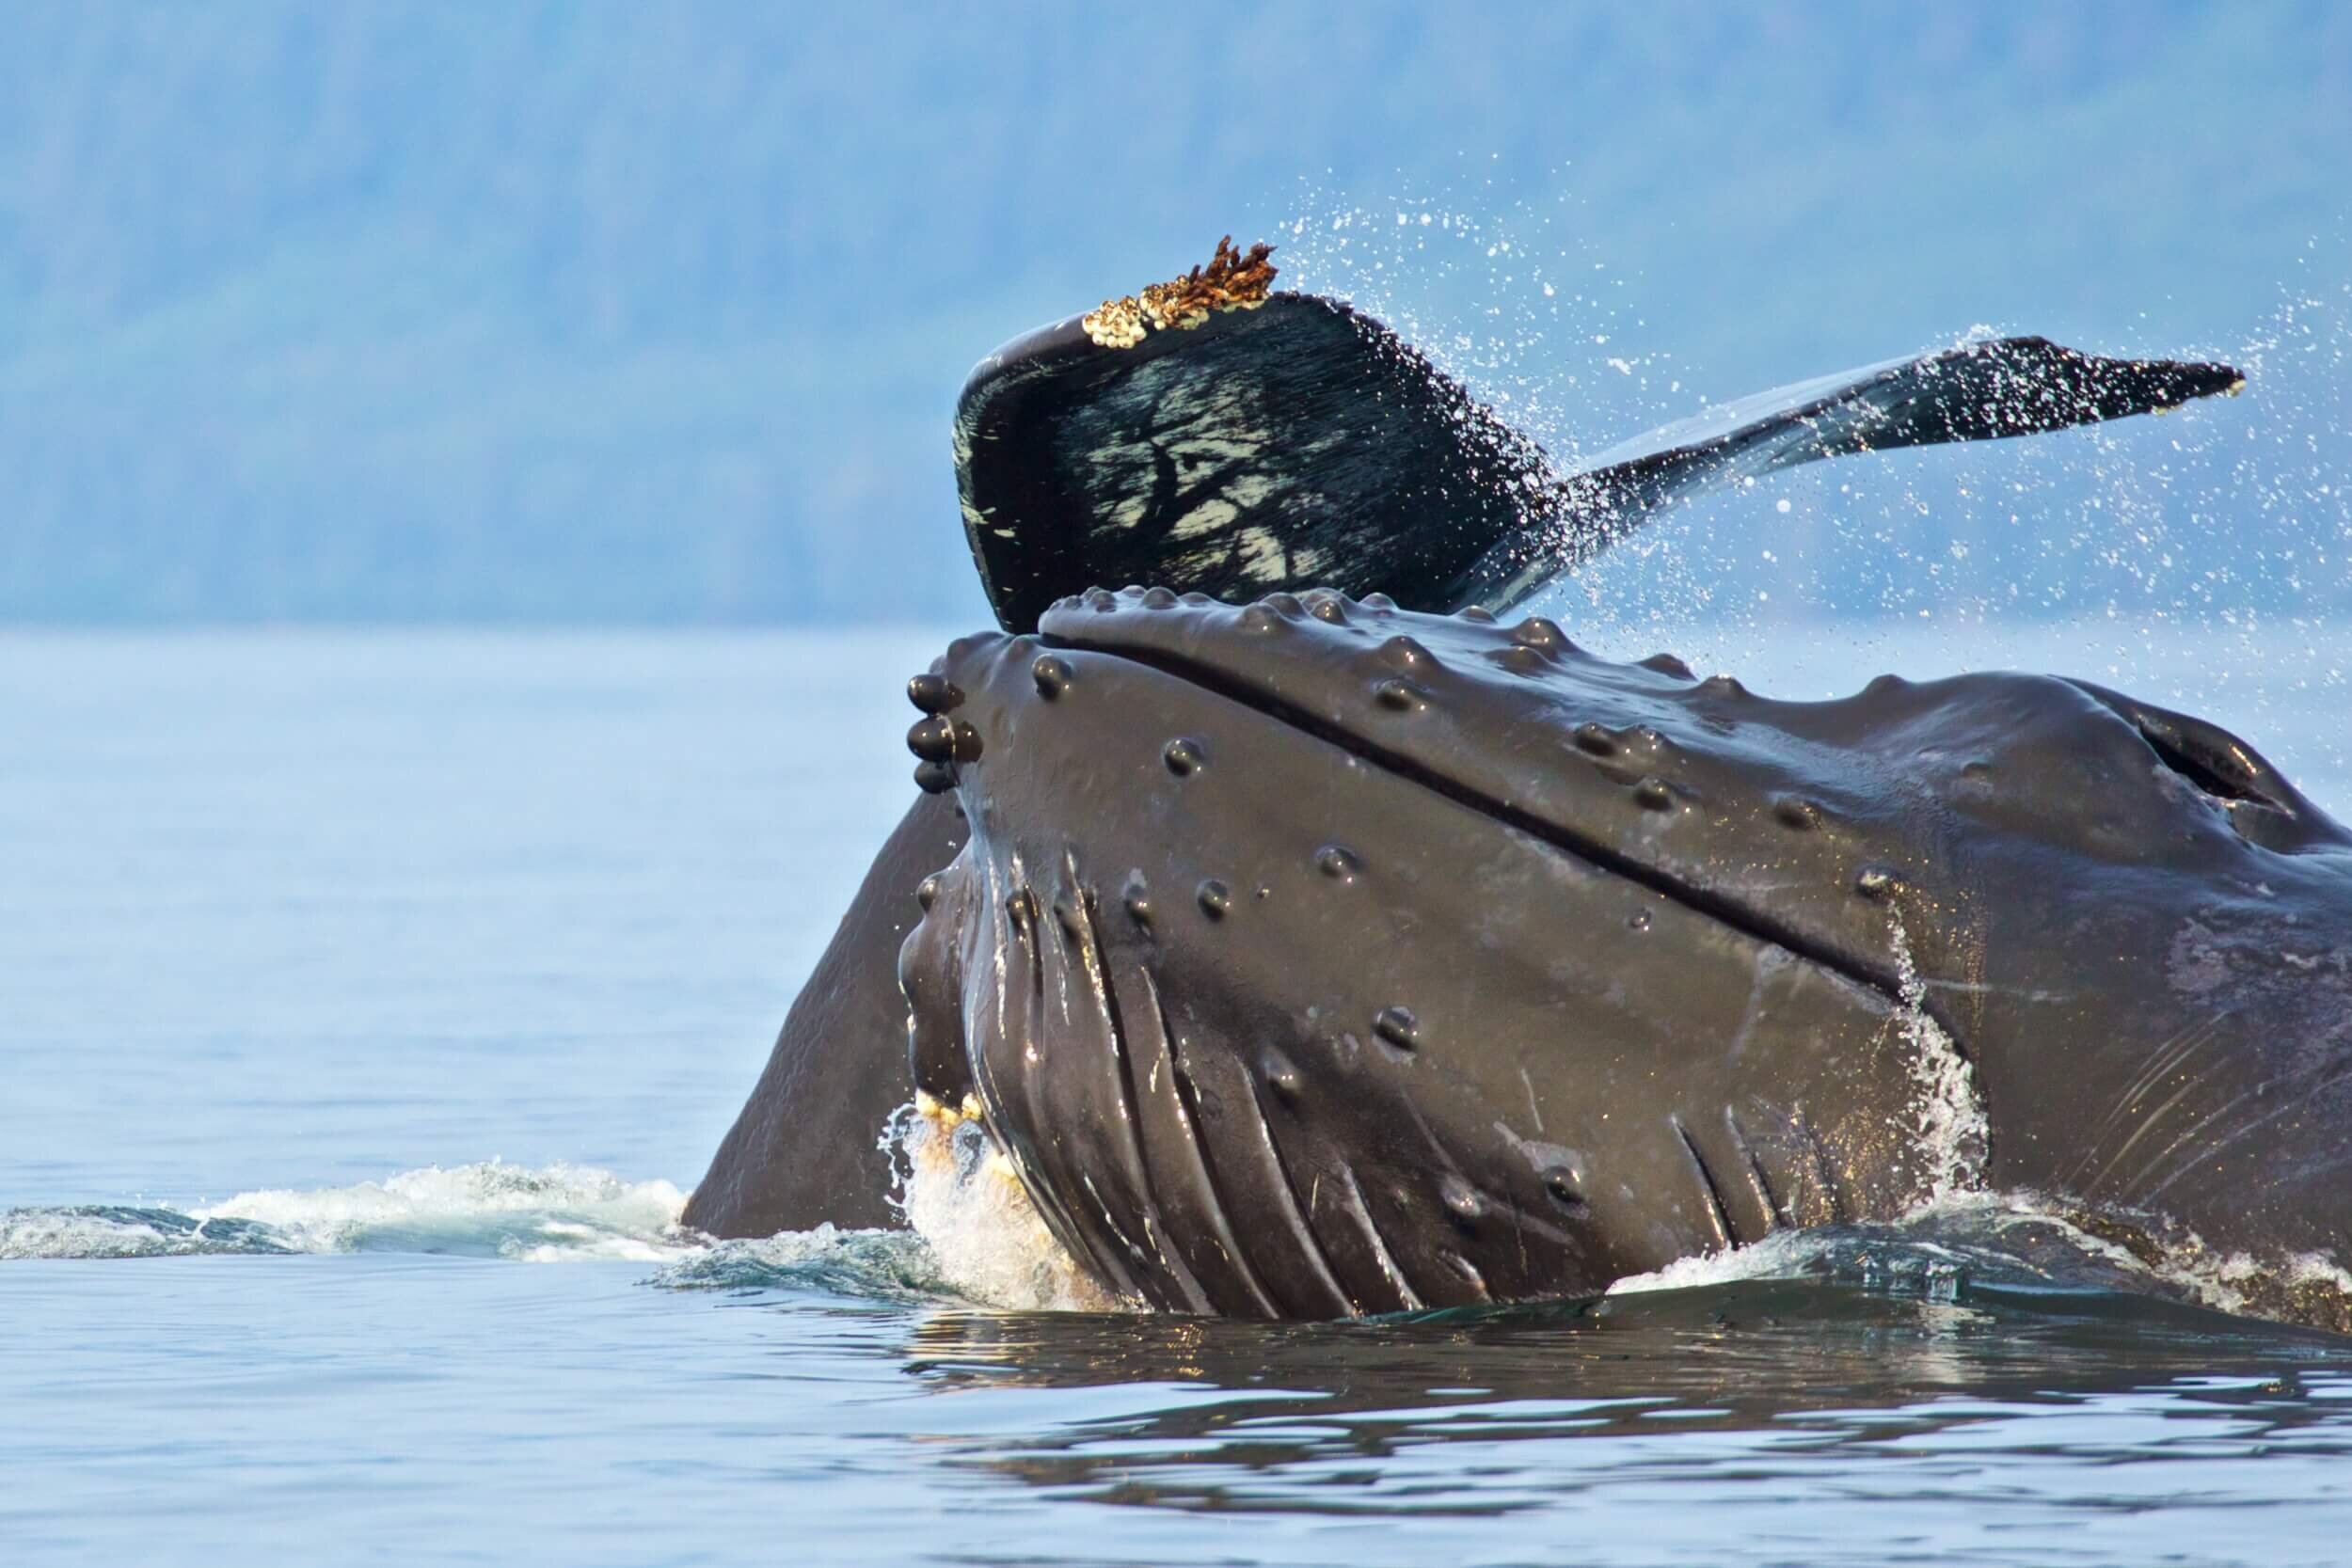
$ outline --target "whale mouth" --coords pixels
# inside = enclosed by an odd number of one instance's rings
[[[939,902],[910,940],[901,969],[912,996],[967,965],[952,1021],[915,1014],[918,1110],[949,1128],[977,1118],[1049,1231],[1103,1289],[1121,1298],[1174,1311],[1270,1319],[1323,1319],[1486,1303],[1533,1293],[1517,1280],[1498,1291],[1475,1258],[1469,1222],[1483,1214],[1509,1229],[1522,1264],[1532,1241],[1548,1254],[1548,1275],[1597,1292],[1614,1274],[1583,1269],[1569,1215],[1540,1212],[1535,1194],[1480,1193],[1424,1120],[1411,1148],[1398,1145],[1393,1125],[1372,1136],[1312,1127],[1295,1115],[1313,1089],[1295,1058],[1260,1030],[1210,1022],[1217,1013],[1106,932],[1159,911],[1130,893],[1110,907],[1070,846],[1041,883],[1018,855],[993,856],[978,836],[940,878]],[[1549,1175],[1553,1205],[1575,1207],[1573,1156],[1561,1149]],[[1382,1051],[1410,1049],[1410,1019],[1390,1019]],[[1435,1206],[1415,1199],[1422,1167],[1443,1169]],[[931,1054],[923,1045],[946,1031],[961,1050]]]
[[[1529,1293],[1538,1277],[1599,1291],[1620,1269],[1584,1256],[1575,1155],[1533,1144],[1512,1157],[1517,1169],[1480,1173],[1410,1087],[1417,1022],[1403,1006],[1321,1003],[1336,976],[1306,973],[1333,932],[1294,929],[1272,960],[1237,984],[1219,972],[1219,938],[1263,922],[1272,904],[1300,906],[1298,877],[1196,875],[1168,852],[1190,835],[1164,814],[1190,781],[1242,765],[1226,735],[1143,736],[1149,768],[1120,783],[1081,778],[1072,766],[1107,740],[1077,727],[1073,755],[1052,756],[1037,721],[1008,722],[1022,707],[1067,702],[1063,667],[1099,689],[1118,673],[1134,719],[1236,705],[1168,672],[1025,638],[960,641],[943,664],[957,713],[920,744],[933,785],[951,781],[973,831],[957,860],[923,883],[924,914],[900,956],[919,1102],[945,1121],[978,1117],[1053,1235],[1112,1293],[1171,1310],[1272,1319],[1318,1319],[1488,1302]],[[1265,736],[1302,775],[1348,768],[1343,752],[1269,721]],[[1361,873],[1359,853],[1336,841],[1315,846],[1306,873],[1338,891]],[[1338,1079],[1370,1096],[1345,1106]]]
[[[1925,1186],[1895,1151],[1915,1119],[1893,966],[1838,931],[1776,924],[1597,829],[1569,834],[1527,798],[1447,777],[1393,736],[1439,702],[1441,627],[1328,594],[1234,608],[1154,591],[1064,603],[1035,636],[962,639],[911,690],[925,716],[909,735],[925,788],[953,791],[971,830],[958,860],[927,880],[900,960],[915,1085],[931,1104],[977,1111],[1055,1236],[1113,1292],[1175,1310],[1279,1318],[1324,1318],[1601,1291],[1613,1279],[1796,1226],[1901,1211]],[[1575,727],[1515,725],[1508,745],[1566,755],[1640,829],[1694,805],[1634,735],[1607,753],[1574,748]],[[1330,627],[1332,610],[1358,620],[1342,701],[1311,649],[1275,628]],[[1458,629],[1477,643],[1543,656],[1558,636],[1468,622]],[[1643,670],[1633,686],[1684,678]]]

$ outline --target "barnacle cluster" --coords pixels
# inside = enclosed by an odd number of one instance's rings
[[[914,1114],[919,1119],[933,1126],[944,1135],[951,1135],[964,1121],[980,1121],[984,1114],[976,1097],[967,1093],[959,1104],[952,1104],[918,1088],[914,1101]]]
[[[1118,349],[1132,347],[1143,340],[1148,331],[1141,306],[1135,295],[1106,301],[1083,318],[1082,325],[1089,339],[1099,345]]]
[[[1278,270],[1270,261],[1273,246],[1258,242],[1246,252],[1236,250],[1229,234],[1218,242],[1211,261],[1169,281],[1148,286],[1138,294],[1106,300],[1081,322],[1089,339],[1103,347],[1126,348],[1140,342],[1151,328],[1191,328],[1207,320],[1211,311],[1256,308],[1264,302]]]

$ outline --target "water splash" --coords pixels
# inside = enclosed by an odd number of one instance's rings
[[[2077,346],[2127,356],[2214,357],[2248,372],[2245,397],[2033,439],[1899,452],[1804,467],[1674,510],[1532,602],[1597,650],[1632,658],[1670,647],[1696,667],[1776,679],[1794,627],[1813,631],[1863,615],[1884,632],[1980,640],[1987,627],[2066,626],[2050,664],[2260,732],[2282,657],[2295,662],[2290,690],[2343,691],[2352,680],[2352,239],[2336,230],[2278,259],[2278,281],[2207,342],[2137,341],[2111,332]],[[1706,388],[1738,396],[1765,384],[1724,386],[1703,359],[1677,354],[1671,325],[1647,320],[1642,276],[1614,261],[1567,167],[1550,170],[1546,195],[1519,198],[1483,162],[1467,162],[1458,177],[1366,203],[1307,182],[1275,230],[1289,284],[1347,299],[1389,324],[1572,471],[1581,455],[1644,429],[1707,411]],[[1883,343],[1886,356],[2046,325],[2031,320],[1952,326],[1935,341]],[[2298,742],[2329,770],[2344,770],[2344,742],[2331,736]],[[2229,654],[2185,668],[2169,655],[2185,641]],[[1865,655],[1881,640],[1841,624],[1836,633]],[[1784,383],[1839,368],[1789,363]],[[1835,686],[1786,690],[1790,697],[1839,695]]]
[[[1366,206],[1304,182],[1295,213],[1277,229],[1287,284],[1348,301],[1386,324],[1523,432],[1534,436],[1563,467],[1575,467],[1579,452],[1703,407],[1705,400],[1687,390],[1672,353],[1640,345],[1648,325],[1630,300],[1632,276],[1608,260],[1581,219],[1582,200],[1569,190],[1538,199],[1503,199],[1490,170],[1446,193],[1410,192]]]
[[[828,1223],[803,1232],[787,1232],[764,1239],[730,1240],[703,1245],[658,1270],[645,1283],[668,1290],[746,1291],[811,1291],[846,1298],[905,1305],[958,1300],[959,1292],[941,1269],[932,1249],[920,1237],[905,1231],[839,1228]]]
[[[2150,1227],[2153,1271],[2194,1301],[2223,1311],[2352,1332],[2352,1276],[2334,1257],[2314,1251],[2264,1258],[2242,1250],[2221,1252],[2190,1228],[2156,1222]]]
[[[631,1182],[592,1166],[512,1166],[500,1162],[407,1171],[376,1182],[311,1190],[262,1190],[210,1205],[24,1207],[0,1212],[0,1259],[107,1259],[391,1252],[501,1259],[525,1262],[658,1262],[644,1284],[675,1291],[814,1292],[848,1302],[896,1306],[974,1305],[1017,1310],[1135,1311],[1093,1284],[1047,1229],[978,1122],[908,1110],[894,1118],[885,1140],[901,1165],[901,1204],[915,1230],[816,1229],[717,1243],[676,1223],[684,1196],[668,1181]],[[1750,1246],[1688,1259],[1613,1284],[1609,1295],[1711,1291],[1747,1281],[1815,1279],[1841,1287],[1950,1303],[1985,1290],[2152,1295],[2231,1312],[2352,1332],[2352,1273],[2320,1254],[2268,1259],[2214,1249],[2191,1231],[2140,1215],[2124,1224],[2048,1195],[1948,1186],[1897,1221],[1777,1232]]]
[[[302,1250],[287,1243],[266,1226],[237,1220],[206,1221],[174,1209],[123,1205],[91,1205],[47,1208],[20,1208],[0,1212],[0,1260],[93,1259],[231,1254],[284,1255]]]
[[[2079,1209],[2029,1190],[1951,1192],[1926,1200],[1897,1220],[1780,1231],[1744,1248],[1677,1260],[1657,1271],[1618,1280],[1609,1290],[1610,1296],[1676,1290],[1708,1290],[1748,1280],[1816,1278],[1832,1280],[1870,1291],[1948,1302],[1973,1289],[2000,1288],[2155,1294],[2233,1309],[2089,1228]]]
[[[601,1169],[561,1164],[532,1168],[494,1160],[452,1167],[428,1166],[354,1185],[307,1190],[271,1189],[244,1193],[219,1202],[179,1207],[97,1205],[0,1211],[0,1259],[140,1258],[199,1255],[410,1252],[503,1258],[537,1262],[593,1259],[666,1261],[695,1243],[677,1224],[686,1196],[667,1180],[631,1182]]]
[[[895,1199],[914,1230],[927,1244],[944,1281],[973,1301],[1007,1308],[1105,1311],[1123,1307],[1092,1280],[1050,1232],[1022,1187],[1011,1165],[977,1117],[941,1106],[926,1098],[893,1117],[881,1141],[898,1164],[901,1190]]]
[[[907,1231],[841,1229],[831,1225],[761,1239],[716,1241],[679,1223],[687,1195],[667,1180],[630,1181],[607,1170],[561,1163],[536,1167],[492,1161],[408,1170],[377,1180],[327,1188],[255,1190],[210,1204],[29,1206],[0,1211],[0,1260],[132,1259],[181,1257],[401,1253],[501,1259],[531,1263],[616,1261],[660,1264],[646,1283],[676,1290],[805,1290],[874,1301],[971,1303],[1014,1308],[1085,1310],[1116,1307],[1053,1239],[977,1122],[918,1116],[911,1106],[893,1119],[883,1138],[899,1162]]]
[[[1926,1006],[1927,995],[1899,913],[1890,912],[1890,942],[1896,955],[1900,1032],[1911,1052],[1907,1069],[1919,1093],[1914,1104],[1916,1145],[1926,1197],[1930,1204],[1983,1188],[1990,1136],[1986,1112],[1968,1061]]]

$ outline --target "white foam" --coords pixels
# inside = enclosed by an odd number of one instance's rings
[[[668,1180],[629,1181],[605,1170],[559,1163],[539,1168],[492,1162],[410,1170],[378,1180],[313,1190],[264,1189],[187,1208],[83,1206],[0,1211],[0,1259],[103,1259],[215,1254],[417,1252],[493,1257],[532,1263],[608,1260],[660,1264],[647,1283],[674,1289],[804,1290],[914,1304],[956,1298],[1012,1310],[1136,1310],[1102,1289],[1054,1238],[980,1121],[910,1106],[892,1120],[882,1141],[899,1164],[898,1204],[914,1231],[816,1229],[717,1243],[678,1224],[686,1196]],[[1937,1189],[1895,1222],[1777,1232],[1750,1246],[1684,1259],[1611,1285],[1609,1295],[1714,1288],[1748,1280],[1850,1275],[1897,1288],[1932,1283],[1939,1267],[2176,1295],[2229,1313],[2278,1312],[2280,1288],[2322,1287],[2352,1301],[2352,1272],[2321,1253],[2265,1257],[2217,1250],[2185,1227],[2160,1224],[2154,1264],[2079,1225],[2076,1206],[2026,1190],[1987,1191],[1964,1159],[1982,1128],[1971,1094],[1956,1113],[1952,1098],[1930,1096],[1922,1122],[1947,1150]]]
[[[429,1166],[344,1187],[251,1190],[218,1202],[177,1208],[89,1207],[14,1210],[0,1215],[0,1259],[122,1258],[204,1253],[331,1253],[368,1250],[405,1250],[495,1256],[539,1262],[608,1259],[659,1261],[675,1258],[698,1243],[677,1225],[686,1196],[667,1180],[630,1182],[605,1170],[559,1163],[539,1168],[491,1161],[452,1167]]]
[[[830,1225],[762,1239],[718,1242],[680,1226],[687,1195],[667,1180],[631,1181],[604,1169],[561,1163],[531,1167],[495,1160],[448,1167],[427,1166],[346,1186],[246,1191],[218,1201],[177,1206],[76,1206],[0,1211],[0,1259],[99,1259],[217,1254],[324,1254],[385,1251],[493,1257],[525,1262],[624,1261],[661,1265],[650,1282],[677,1289],[807,1287],[894,1300],[963,1299],[1007,1308],[1102,1310],[1118,1307],[1052,1237],[979,1122],[957,1117],[915,1115],[912,1106],[892,1120],[883,1139],[898,1161],[901,1187],[898,1201],[914,1233],[839,1229]]]
[[[2342,1300],[2352,1301],[2352,1275],[2328,1254],[2308,1252],[2282,1254],[2267,1259],[2241,1250],[2221,1253],[2187,1227],[2171,1227],[2162,1238],[2165,1250],[2161,1263],[2152,1272],[2202,1304],[2222,1311],[2265,1316],[2280,1315],[2275,1304],[2281,1294],[2319,1286]]]
[[[1800,1278],[1851,1271],[1871,1283],[1957,1286],[1960,1265],[1991,1265],[2005,1271],[2037,1275],[2042,1271],[2021,1259],[2007,1259],[1998,1249],[2001,1231],[2025,1221],[2047,1227],[2082,1254],[2146,1277],[2150,1271],[2120,1247],[2080,1231],[2058,1207],[2031,1191],[1948,1191],[1923,1200],[1895,1221],[1776,1231],[1747,1246],[1678,1259],[1654,1271],[1614,1281],[1607,1295],[1711,1288],[1747,1280]]]
[[[342,1188],[253,1191],[190,1211],[197,1220],[238,1219],[263,1224],[296,1251],[318,1252],[356,1250],[373,1240],[445,1240],[460,1245],[493,1241],[500,1255],[531,1261],[610,1259],[650,1260],[674,1256],[691,1243],[677,1228],[686,1196],[666,1180],[631,1183],[607,1170],[559,1163],[541,1167],[512,1165],[494,1160],[453,1167],[429,1166]]]
[[[943,1278],[958,1292],[986,1305],[1021,1309],[1104,1311],[1121,1309],[1123,1305],[1100,1288],[1052,1235],[1015,1176],[1011,1164],[977,1118],[928,1104],[907,1107],[893,1118],[882,1140],[898,1163],[901,1189],[897,1202],[911,1226],[928,1245]]]
[[[1820,1232],[1791,1229],[1775,1232],[1754,1243],[1724,1251],[1682,1258],[1649,1273],[1623,1277],[1612,1283],[1604,1293],[1610,1295],[1704,1288],[1750,1279],[1791,1277],[1804,1275],[1820,1255]]]
[[[2328,1254],[2304,1253],[2262,1257],[2243,1251],[2219,1252],[2190,1228],[2155,1219],[2146,1236],[2155,1254],[2153,1260],[2084,1227],[2079,1205],[2027,1189],[1946,1192],[1890,1222],[1777,1232],[1748,1247],[1680,1259],[1655,1271],[1615,1281],[1607,1294],[1708,1289],[1748,1280],[1829,1276],[1858,1277],[1865,1286],[1931,1294],[1940,1289],[1957,1293],[1968,1277],[1987,1277],[2167,1296],[2233,1314],[2320,1322],[2335,1327],[2333,1302],[2352,1302],[2352,1274]],[[2293,1304],[2287,1294],[2315,1290],[2315,1302]]]
[[[68,1209],[20,1209],[0,1212],[0,1260],[135,1258],[222,1249],[207,1247],[184,1217],[169,1212]]]
[[[2331,1256],[2317,1252],[2282,1253],[2265,1257],[2242,1250],[2219,1251],[2191,1227],[2153,1215],[2146,1237],[2158,1255],[2153,1263],[2124,1247],[2081,1228],[2077,1208],[2030,1191],[2017,1191],[1935,1205],[1922,1214],[1950,1218],[1993,1216],[1990,1233],[1996,1236],[2004,1224],[2029,1222],[2054,1228],[2080,1252],[2109,1264],[2122,1274],[2140,1276],[2201,1305],[2227,1313],[2275,1316],[2280,1292],[2320,1286],[2352,1302],[2352,1275]]]
[[[1912,1052],[1908,1069],[1919,1092],[1914,1107],[1920,1164],[1921,1190],[1928,1204],[1983,1189],[1989,1136],[1987,1117],[1968,1061],[1925,1007],[1926,989],[1918,974],[1899,915],[1890,917],[1890,935],[1897,960],[1902,1034]]]

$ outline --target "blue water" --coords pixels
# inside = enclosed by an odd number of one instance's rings
[[[2331,1562],[2352,1558],[2352,1350],[2346,1342],[2130,1294],[1880,1269],[1853,1250],[1592,1304],[1368,1325],[1276,1327],[990,1308],[961,1296],[911,1237],[815,1236],[709,1250],[670,1222],[755,1075],[786,1005],[907,792],[898,683],[943,641],[929,630],[847,636],[0,635],[0,1561],[1335,1563]],[[1570,628],[1624,654],[1669,646],[1790,696],[1850,689],[1872,672],[2007,663],[2091,674],[2234,724],[2339,812],[2350,807],[2344,628],[2164,630],[2106,625],[2038,629],[1715,628],[1699,635]]]

